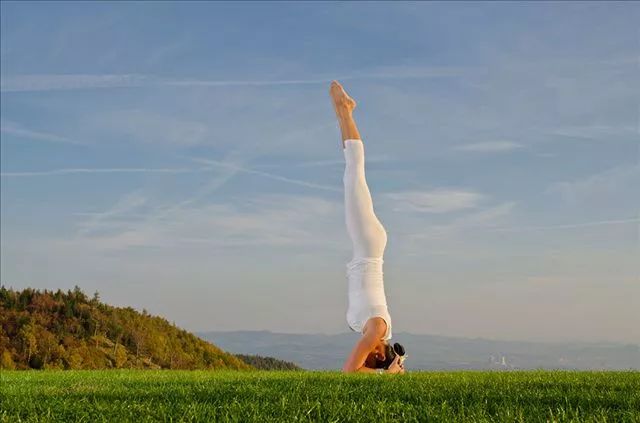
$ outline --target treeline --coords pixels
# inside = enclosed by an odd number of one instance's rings
[[[251,355],[238,354],[235,355],[248,364],[259,370],[304,370],[294,363],[272,358],[274,357],[265,357],[257,355]]]
[[[237,357],[228,353],[159,317],[149,315],[145,310],[141,313],[129,307],[125,308],[114,307],[100,302],[97,292],[91,299],[77,287],[71,291],[40,291],[28,288],[20,291],[0,287],[0,369],[93,369],[116,368],[185,369],[251,369],[252,367]]]

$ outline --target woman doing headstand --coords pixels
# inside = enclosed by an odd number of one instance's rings
[[[386,231],[374,213],[371,195],[365,178],[364,147],[352,114],[357,104],[337,81],[332,81],[330,92],[342,135],[343,150],[346,162],[344,177],[346,226],[353,245],[353,258],[347,265],[348,289],[348,300],[347,323],[351,329],[362,334],[343,365],[343,372],[368,372],[405,373],[398,355],[387,370],[377,369],[377,364],[386,359],[387,342],[392,336],[391,329],[392,325],[387,306],[383,280],[383,256],[387,240]]]

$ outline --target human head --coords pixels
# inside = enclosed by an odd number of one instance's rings
[[[404,347],[400,343],[396,343],[392,346],[386,341],[382,341],[381,346],[377,346],[383,348],[383,352],[381,354],[378,349],[375,350],[374,357],[371,362],[374,368],[378,369],[380,368],[384,369],[388,369],[393,362],[397,356],[405,356],[405,351]]]
[[[381,340],[377,342],[367,357],[365,361],[365,366],[369,368],[375,369],[380,368],[385,368],[385,363],[387,362],[389,350],[393,350],[386,340]]]

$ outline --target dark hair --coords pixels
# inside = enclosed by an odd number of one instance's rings
[[[376,359],[375,368],[379,369],[380,368],[384,369],[388,369],[391,364],[397,355],[404,356],[405,354],[405,349],[401,344],[397,343],[393,344],[393,348],[388,342],[385,346],[385,361]]]

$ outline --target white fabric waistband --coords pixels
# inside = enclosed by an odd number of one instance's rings
[[[384,261],[382,257],[364,257],[360,258],[355,258],[346,264],[348,270],[353,270],[360,266],[375,265],[382,265]]]

